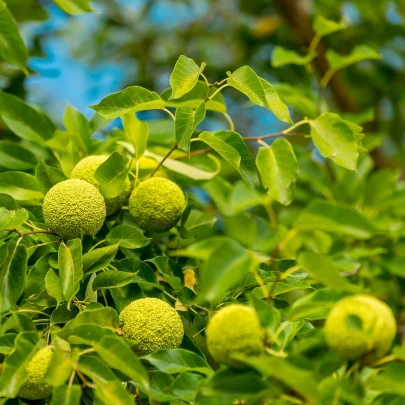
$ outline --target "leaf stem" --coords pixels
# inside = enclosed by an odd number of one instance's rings
[[[220,91],[226,87],[227,87],[230,85],[227,83],[217,89],[212,95],[208,97],[208,100],[212,100]]]
[[[42,233],[43,234],[49,234],[57,236],[60,236],[54,232],[50,231],[43,230],[39,230],[24,232],[20,232],[18,229],[14,228],[12,229],[6,229],[3,231],[8,232],[15,232],[21,237],[25,236],[26,235]]]
[[[320,37],[319,34],[316,34],[313,38],[310,44],[308,49],[308,53],[310,53],[314,52],[318,45],[321,39],[321,35]]]
[[[175,143],[163,158],[159,163],[155,169],[153,171],[149,177],[149,178],[153,177],[163,164],[166,160],[167,159],[168,159],[172,152],[178,148],[177,143]]]
[[[223,113],[224,116],[227,120],[229,124],[230,128],[230,130],[234,131],[235,130],[235,126],[234,123],[232,119],[226,111],[225,113]]]
[[[166,108],[165,108],[162,110],[169,114],[172,119],[175,120],[175,116],[174,115],[171,111]]]
[[[320,81],[320,87],[322,88],[326,87],[332,77],[336,72],[337,71],[332,68],[329,68],[325,74]]]

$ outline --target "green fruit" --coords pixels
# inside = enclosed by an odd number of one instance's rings
[[[45,383],[44,378],[46,372],[51,362],[53,356],[53,352],[48,346],[39,350],[28,364],[26,368],[26,380],[20,389],[19,396],[26,399],[33,400],[39,400],[48,397],[52,392],[52,387]]]
[[[43,206],[43,213],[45,222],[51,231],[56,233],[66,240],[76,238],[80,238],[82,234],[86,234],[95,235],[103,225],[106,215],[104,199],[96,187],[85,181],[77,179],[70,179],[58,183],[49,190],[44,199]]]
[[[181,319],[176,310],[163,300],[152,298],[145,298],[134,301],[123,309],[119,316],[123,337],[132,341],[133,349],[138,355],[145,355],[161,349],[167,349],[179,347],[182,341],[184,333],[184,328]]]
[[[223,308],[210,319],[206,332],[207,343],[209,352],[217,362],[236,368],[244,368],[243,364],[234,357],[238,355],[255,356],[260,355],[264,349],[264,334],[257,315],[254,309],[248,306],[235,304],[231,304]]]
[[[329,313],[324,330],[325,335],[328,345],[338,353],[342,357],[346,359],[356,359],[364,355],[372,352],[376,357],[380,357],[389,351],[396,333],[396,320],[389,306],[375,297],[364,295],[355,295],[343,299],[334,305]]]
[[[96,155],[94,156],[89,156],[83,159],[77,163],[73,170],[71,174],[71,178],[75,178],[83,180],[88,182],[92,184],[98,188],[98,181],[94,178],[94,174],[98,167],[108,159],[108,156],[102,155]],[[127,177],[124,183],[123,188],[121,192],[117,197],[111,198],[105,198],[106,211],[106,215],[108,216],[113,214],[119,210],[127,203],[129,195],[131,191],[131,183]]]
[[[143,182],[134,189],[129,199],[128,210],[140,227],[146,231],[157,232],[161,232],[169,230],[176,224],[180,217],[185,205],[185,198],[181,189],[173,182],[167,179],[159,177],[153,177]]]

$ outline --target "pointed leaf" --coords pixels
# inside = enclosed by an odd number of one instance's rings
[[[142,121],[138,119],[135,113],[129,113],[122,116],[122,120],[125,133],[129,141],[134,147],[136,160],[138,160],[144,153],[146,149],[148,141],[149,133],[149,125],[147,121]]]
[[[54,388],[50,405],[79,405],[82,394],[82,390],[80,385],[62,385]]]
[[[54,0],[54,1],[61,9],[67,13],[72,14],[80,14],[93,11],[93,10],[90,5],[90,0]]]
[[[307,273],[323,284],[332,288],[351,291],[354,287],[347,280],[347,279],[341,276],[338,269],[330,257],[311,252],[303,252],[298,256],[297,261]]]
[[[15,342],[14,350],[9,357],[5,360],[0,378],[0,397],[10,398],[14,398],[18,395],[20,388],[24,382],[26,377],[26,368],[29,362],[37,350],[39,339],[37,332],[22,332],[16,337]]]
[[[100,248],[93,249],[82,256],[83,268],[83,273],[88,274],[101,270],[105,269],[111,262],[114,258],[117,252],[119,244],[114,244],[116,245],[112,245]]]
[[[228,72],[229,79],[228,84],[244,94],[255,104],[268,109],[273,112],[278,119],[288,123],[292,123],[288,108],[281,100],[273,86],[265,80],[261,78],[248,66],[243,66],[232,73]]]
[[[173,71],[170,78],[170,84],[172,89],[172,93],[170,99],[176,99],[191,91],[197,83],[200,74],[207,64],[203,63],[200,68],[194,61],[194,60],[183,55],[178,58]]]
[[[43,198],[43,194],[40,190],[37,182],[35,177],[27,173],[21,172],[14,172],[10,171],[8,172],[0,173],[0,192],[7,194],[17,200],[28,200],[39,199]]]
[[[127,179],[131,166],[131,164],[127,165],[127,160],[117,152],[114,152],[109,158],[98,167],[94,174],[94,178],[97,180],[101,194],[107,198],[115,198],[120,194],[123,188],[125,180]]]
[[[31,169],[36,166],[38,161],[35,155],[25,147],[23,145],[11,142],[5,141],[0,141],[0,159],[1,165],[11,170],[24,170]]]
[[[312,52],[305,55],[301,55],[291,50],[286,49],[280,46],[276,46],[273,52],[271,60],[272,60],[272,66],[276,68],[286,65],[290,64],[299,65],[307,65],[316,57],[316,53]]]
[[[0,299],[0,314],[11,309],[17,302],[24,290],[25,278],[27,267],[28,254],[25,246],[14,238],[0,247],[0,286],[1,290]]]
[[[112,119],[122,116],[125,114],[154,109],[165,109],[165,103],[158,94],[139,86],[131,86],[119,92],[114,93],[104,98],[99,104],[90,106],[94,110],[105,118]]]
[[[90,125],[84,115],[70,105],[67,106],[64,112],[63,121],[67,131],[73,140],[76,146],[79,151],[83,151],[87,154],[91,145],[91,136]]]
[[[41,160],[38,164],[36,168],[35,175],[37,182],[42,192],[45,194],[56,184],[67,179],[67,177],[58,169],[54,167],[50,166],[46,164]]]
[[[137,277],[137,273],[119,271],[111,270],[107,270],[97,274],[93,282],[92,286],[94,290],[101,289],[105,289],[122,287],[134,281]]]
[[[23,224],[28,218],[28,212],[23,208],[19,208],[18,206],[12,197],[6,194],[0,194],[0,230],[5,229],[11,229],[16,228]]]
[[[332,20],[327,19],[321,15],[316,15],[314,19],[313,26],[313,28],[315,32],[319,37],[323,37],[347,28],[347,23],[342,21],[343,22],[336,22]]]
[[[283,138],[279,138],[272,143],[270,147],[261,147],[258,153],[256,162],[260,173],[263,186],[268,190],[268,194],[274,199],[284,205],[289,205],[292,201],[294,194],[296,176],[299,174],[298,164],[291,144]]]
[[[30,106],[24,103],[24,101],[13,95],[0,91],[0,114],[8,127],[18,136],[24,139],[44,145],[45,141],[51,139],[54,135],[54,126],[50,120],[46,116]]]
[[[5,2],[0,0],[0,57],[7,62],[18,67],[25,72],[27,72],[26,65],[28,58],[28,51],[19,33],[17,25]]]
[[[352,51],[349,55],[341,55],[330,49],[326,52],[326,58],[331,68],[335,70],[339,70],[347,67],[351,65],[359,62],[363,60],[376,59],[381,59],[381,55],[373,49],[366,45],[357,45]]]
[[[61,289],[64,298],[68,305],[68,309],[72,299],[79,290],[81,280],[83,276],[82,253],[81,239],[74,239],[67,242],[66,245],[63,241],[60,245],[58,253],[58,257],[59,277]]]
[[[177,108],[175,118],[175,132],[176,140],[178,147],[188,153],[190,152],[190,140],[195,130],[200,123],[204,120],[206,113],[205,103],[203,101],[194,111],[191,107],[185,106],[181,106]]]
[[[240,173],[243,179],[253,187],[258,184],[257,169],[253,157],[243,140],[240,134],[234,131],[220,131],[212,132],[204,131],[199,136],[199,138],[221,155],[226,161]]]
[[[57,303],[58,307],[60,303],[64,301],[64,297],[62,293],[59,277],[55,269],[51,268],[50,268],[47,273],[45,277],[45,287],[47,292],[49,296],[54,298]]]
[[[360,239],[369,239],[375,232],[375,228],[368,218],[352,207],[343,203],[337,204],[325,201],[315,201],[302,211],[295,223],[296,228],[304,230],[314,230],[316,229],[351,236]]]
[[[313,141],[315,145],[323,156],[331,159],[337,164],[350,170],[356,170],[359,153],[359,139],[361,135],[362,128],[356,125],[344,120],[338,115],[334,113],[325,113],[314,120],[310,120],[311,134]]]
[[[149,243],[150,239],[146,237],[136,228],[132,226],[128,225],[118,225],[111,230],[107,235],[105,239],[109,242],[114,244],[118,244],[124,248],[135,249],[145,246]]]

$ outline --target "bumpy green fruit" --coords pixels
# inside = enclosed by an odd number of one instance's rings
[[[176,310],[163,300],[152,298],[143,298],[133,302],[124,308],[120,314],[120,325],[124,337],[132,342],[134,351],[139,355],[145,355],[161,349],[167,349],[179,347],[182,341],[184,333],[184,328],[181,319]]]
[[[372,352],[376,357],[380,357],[389,351],[396,333],[396,323],[395,318],[389,306],[375,297],[364,295],[356,295],[342,299],[332,307],[327,319],[324,330],[326,339],[329,346],[333,349],[342,357],[348,359],[356,359],[364,355]]]
[[[39,350],[28,364],[26,368],[26,380],[22,386],[19,393],[19,397],[31,400],[39,400],[48,397],[52,392],[52,387],[45,383],[44,378],[46,372],[49,366],[53,356],[53,352],[50,348],[46,347]]]
[[[255,356],[260,355],[264,348],[264,334],[257,315],[254,309],[244,305],[232,304],[223,308],[210,319],[206,332],[208,350],[217,362],[236,368],[244,368],[243,364],[235,358],[235,355],[240,355]]]
[[[108,159],[108,156],[103,155],[87,156],[76,164],[71,174],[71,178],[75,178],[83,180],[89,182],[98,188],[98,181],[94,178],[94,174],[98,167]],[[106,212],[107,216],[111,215],[121,209],[123,205],[127,203],[129,195],[131,191],[131,183],[127,177],[124,183],[123,188],[121,192],[117,197],[111,198],[105,198]]]
[[[49,190],[44,199],[43,206],[43,211],[44,219],[50,230],[56,233],[65,239],[79,238],[83,234],[95,235],[103,225],[106,215],[104,199],[96,187],[85,181],[77,179],[70,179],[58,183]]]
[[[143,182],[137,187],[133,191],[129,199],[128,210],[140,227],[146,231],[157,232],[162,232],[170,229],[177,223],[184,208],[185,204],[185,198],[181,189],[173,182],[167,179],[159,177],[153,177]]]

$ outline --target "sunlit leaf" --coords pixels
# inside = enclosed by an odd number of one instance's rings
[[[316,56],[316,52],[309,53],[305,55],[301,55],[292,50],[288,50],[280,46],[276,46],[273,52],[271,60],[272,60],[272,66],[276,68],[286,65],[290,64],[299,65],[305,65],[311,62]]]
[[[342,55],[337,53],[330,48],[326,53],[326,57],[331,68],[335,70],[339,70],[347,67],[351,65],[359,62],[363,60],[377,59],[381,59],[381,55],[373,49],[366,45],[357,45],[351,52],[349,55]]]

